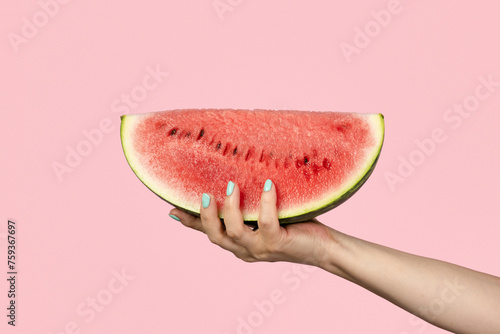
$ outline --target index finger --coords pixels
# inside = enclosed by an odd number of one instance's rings
[[[184,226],[203,232],[204,232],[203,226],[202,226],[200,218],[194,216],[184,212],[176,208],[175,208],[170,211],[170,216],[172,219],[180,221]]]

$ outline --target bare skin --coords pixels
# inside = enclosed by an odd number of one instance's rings
[[[243,223],[240,207],[239,188],[235,184],[233,193],[225,198],[224,213],[224,225],[218,217],[215,200],[209,195],[210,201],[206,208],[201,205],[201,217],[198,218],[176,209],[171,210],[171,214],[177,216],[183,225],[205,233],[212,242],[231,252],[237,257],[247,262],[265,261],[269,262],[284,261],[316,266],[359,285],[436,326],[457,333],[500,333],[500,278],[442,261],[414,255],[365,241],[339,232],[317,221],[279,226],[276,204],[276,190],[274,184],[269,191],[263,191],[258,222],[259,229],[253,230]]]

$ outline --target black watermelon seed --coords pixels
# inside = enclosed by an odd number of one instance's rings
[[[233,151],[233,155],[236,155],[237,153],[237,146]]]
[[[304,163],[306,166],[309,162],[309,160],[307,156],[305,157],[304,158]]]
[[[175,128],[171,130],[170,133],[171,136],[175,135],[177,132],[177,128]]]
[[[197,140],[202,139],[200,138],[204,136],[204,129],[202,129],[199,134]]]
[[[245,161],[247,161],[254,156],[255,152],[255,148],[253,147],[251,147],[247,152],[245,157]]]
[[[217,146],[216,147],[216,148],[218,151],[221,147],[221,142],[218,142]]]

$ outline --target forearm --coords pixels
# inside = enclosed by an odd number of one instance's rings
[[[287,261],[315,265],[351,281],[377,294],[412,313],[440,327],[459,333],[500,333],[500,278],[471,270],[448,263],[413,255],[364,241],[338,232],[314,220],[308,223],[298,223],[280,227],[276,204],[276,190],[271,181],[267,180],[271,185],[263,190],[258,221],[259,230],[250,230],[243,223],[240,207],[239,187],[234,183],[232,193],[228,190],[224,208],[224,224],[219,220],[217,205],[210,195],[204,193],[200,211],[200,219],[176,209],[170,212],[185,225],[206,233],[212,242],[231,252],[244,261]]]
[[[500,278],[445,262],[413,255],[361,240],[332,230],[334,240],[330,244],[320,265],[324,269],[349,280],[371,291],[393,303],[435,325],[459,333],[500,333]]]

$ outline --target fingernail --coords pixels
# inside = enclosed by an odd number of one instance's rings
[[[207,208],[209,206],[210,202],[210,196],[205,193],[203,193],[202,198],[202,204],[203,208]]]
[[[268,179],[267,179],[264,186],[264,191],[266,191],[266,192],[270,190],[271,190],[272,185],[272,181]]]
[[[227,187],[227,196],[229,196],[233,193],[234,189],[234,185],[235,186],[233,182],[231,181],[229,181]]]
[[[173,219],[177,221],[181,221],[180,220],[177,216],[170,214],[168,215]]]

